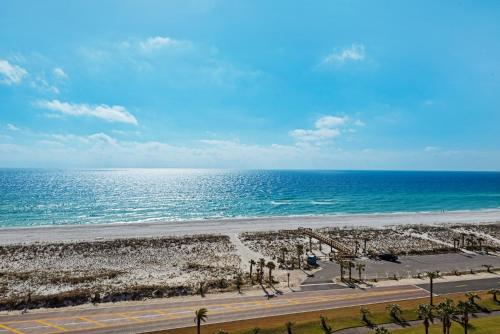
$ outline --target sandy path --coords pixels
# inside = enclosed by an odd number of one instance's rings
[[[410,224],[421,223],[425,224],[446,223],[469,223],[492,222],[500,221],[500,210],[490,210],[488,211],[464,211],[428,213],[363,214],[322,216],[302,216],[232,219],[206,220],[198,221],[139,223],[119,224],[73,225],[46,227],[12,228],[0,229],[0,244],[8,244],[29,242],[89,240],[140,237],[149,237],[173,235],[183,235],[209,233],[219,233],[223,234],[238,233],[245,231],[260,231],[296,228],[300,226],[315,228],[330,226],[379,226],[401,224]]]
[[[252,258],[256,262],[258,262],[260,258],[266,259],[266,262],[271,260],[261,254],[256,252],[255,252],[243,244],[236,233],[228,234],[233,245],[236,247],[238,255],[240,256],[242,263],[242,267],[245,271],[249,270],[250,265],[249,262]]]

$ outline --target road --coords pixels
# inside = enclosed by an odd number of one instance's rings
[[[245,296],[215,299],[202,299],[176,302],[170,299],[131,304],[122,304],[118,306],[101,305],[94,308],[77,309],[73,308],[60,309],[47,312],[34,312],[22,315],[17,314],[0,316],[0,334],[40,334],[70,332],[91,333],[133,333],[189,326],[193,325],[194,310],[206,307],[209,313],[209,323],[214,323],[318,310],[419,298],[429,296],[425,286],[406,285],[365,289],[338,289],[290,293],[268,299],[261,296]],[[474,288],[487,289],[500,286],[500,278],[435,284],[435,293],[464,292]]]
[[[500,276],[495,278],[484,279],[461,281],[450,282],[446,282],[438,283],[440,279],[435,280],[434,289],[433,293],[438,294],[444,294],[466,292],[473,291],[488,290],[492,288],[496,288],[500,289]],[[426,290],[429,290],[429,284],[416,285]]]

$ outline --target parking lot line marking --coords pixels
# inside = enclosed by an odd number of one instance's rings
[[[95,325],[99,327],[106,327],[107,325],[103,323],[93,320],[89,318],[85,317],[81,316],[83,317],[80,317],[78,318],[84,321],[89,323],[93,323]]]
[[[53,328],[58,329],[60,331],[67,331],[67,329],[63,327],[53,324],[44,320],[35,320],[35,322],[36,322],[43,325]]]
[[[6,329],[6,330],[16,334],[24,334],[24,333],[20,331],[3,324],[0,324],[0,328]]]

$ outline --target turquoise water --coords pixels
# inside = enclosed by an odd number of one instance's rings
[[[58,170],[0,169],[0,227],[44,225],[186,220],[214,218],[361,213],[406,212],[494,209],[500,208],[500,172],[414,172],[358,171],[244,171],[214,170],[164,169],[88,170]]]

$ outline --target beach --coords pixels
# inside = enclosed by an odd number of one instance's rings
[[[49,307],[120,301],[234,291],[239,287],[254,288],[258,280],[269,283],[269,291],[291,287],[298,288],[316,269],[307,264],[304,256],[313,254],[326,261],[340,250],[324,246],[299,232],[297,227],[306,227],[339,243],[378,277],[381,267],[383,276],[407,274],[397,266],[384,267],[377,255],[388,252],[408,258],[415,274],[431,266],[442,269],[441,254],[454,256],[452,271],[482,270],[485,263],[497,268],[500,264],[495,256],[500,250],[500,211],[490,211],[430,213],[410,213],[256,218],[152,223],[76,225],[15,228],[3,228],[0,236],[0,310],[23,309],[28,299],[31,307]],[[334,280],[339,271],[334,262],[324,262],[325,266],[331,268]],[[415,257],[429,256],[433,264],[414,261]],[[459,264],[469,258],[458,254],[474,254],[474,259]],[[299,245],[301,256],[300,265],[297,255]],[[260,270],[262,277],[256,276]]]
[[[196,234],[225,234],[286,229],[292,229],[300,227],[320,228],[325,227],[339,226],[355,227],[360,226],[381,227],[389,225],[414,224],[456,224],[465,223],[469,224],[495,222],[500,221],[500,210],[480,210],[476,211],[463,211],[412,213],[332,215],[314,216],[300,216],[221,219],[211,219],[173,222],[156,222],[101,224],[69,225],[13,228],[5,228],[0,230],[0,245],[40,242],[64,242],[102,240],[110,240],[118,238],[130,238],[191,235]]]

